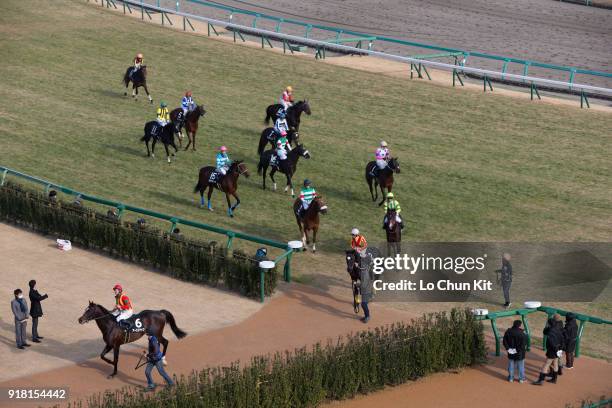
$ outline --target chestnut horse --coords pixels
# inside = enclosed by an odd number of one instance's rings
[[[175,108],[170,114],[170,120],[177,125],[175,125],[175,132],[178,136],[179,144],[182,148],[182,127],[185,126],[186,133],[188,137],[188,143],[184,150],[188,150],[190,144],[195,152],[195,139],[198,128],[198,124],[199,118],[205,115],[206,111],[203,105],[198,105],[195,109],[187,113],[185,118],[178,120],[179,112],[182,116],[182,108]]]
[[[315,197],[301,218],[299,215],[299,211],[302,205],[301,201],[299,198],[295,200],[293,207],[297,223],[301,233],[304,251],[307,250],[309,242],[308,231],[312,231],[312,251],[316,253],[316,238],[319,226],[319,213],[326,214],[328,208],[320,197]]]
[[[133,73],[135,68],[132,66],[127,69],[124,75],[123,80],[126,89],[123,95],[127,96],[127,89],[131,81],[133,88],[132,97],[137,101],[138,91],[138,87],[144,87],[146,93],[150,103],[152,104],[153,100],[148,90],[146,82],[147,70],[146,65],[143,65],[139,70]]]
[[[134,321],[136,330],[127,332],[116,321],[116,317],[109,312],[106,308],[90,301],[83,314],[78,320],[79,324],[84,324],[90,321],[94,320],[101,332],[105,343],[105,347],[100,355],[101,359],[114,367],[113,371],[107,378],[113,378],[117,373],[120,346],[138,340],[149,331],[156,336],[163,347],[162,353],[165,357],[169,341],[163,337],[163,331],[167,322],[170,326],[172,331],[179,340],[183,338],[188,334],[178,328],[173,315],[169,311],[165,310],[154,311],[152,310],[144,310],[134,315],[129,319]],[[112,349],[114,353],[114,360],[110,360],[104,356]]]
[[[210,166],[202,167],[199,172],[199,179],[194,189],[194,193],[199,192],[201,197],[200,206],[203,207],[206,203],[204,196],[204,192],[208,187],[208,209],[213,212],[211,198],[214,187],[225,193],[228,207],[228,216],[233,217],[233,212],[240,204],[240,200],[236,192],[238,187],[237,179],[241,175],[245,175],[248,179],[249,173],[247,168],[243,161],[234,161],[231,165],[225,176],[218,175],[219,179],[215,182],[211,182],[211,175],[217,168]],[[231,204],[230,195],[237,199],[234,205]]]
[[[400,174],[400,168],[398,158],[391,158],[388,162],[386,167],[382,169],[377,169],[375,160],[370,162],[366,165],[365,175],[370,191],[372,197],[372,201],[376,201],[378,197],[378,187],[379,185],[382,195],[382,201],[377,205],[381,206],[384,202],[385,198],[385,189],[391,193],[394,180],[393,174],[395,173]],[[372,175],[374,171],[378,172],[377,176]],[[375,191],[376,197],[374,194]]]

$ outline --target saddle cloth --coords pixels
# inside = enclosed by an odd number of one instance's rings
[[[209,183],[214,184],[216,184],[220,182],[222,175],[218,170],[214,170],[210,175],[209,179]]]
[[[140,314],[135,314],[128,318],[123,320],[118,323],[122,328],[128,330],[133,333],[140,332],[144,332],[146,329],[142,320]]]

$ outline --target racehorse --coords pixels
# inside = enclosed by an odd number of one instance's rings
[[[303,101],[299,101],[287,109],[287,115],[286,119],[290,129],[294,129],[295,131],[299,131],[301,113],[304,112],[308,115],[311,115],[311,111],[309,103],[307,99]],[[266,110],[266,114],[265,123],[268,124],[271,118],[274,123],[277,118],[278,111],[284,107],[280,104],[274,104],[268,106]]]
[[[359,310],[361,302],[361,263],[366,262],[362,259],[357,260],[357,254],[355,250],[348,250],[344,253],[346,253],[347,270],[351,279],[352,292],[353,296],[353,305],[355,314],[359,313]]]
[[[301,218],[298,214],[302,204],[300,199],[296,199],[293,206],[295,217],[302,236],[302,240],[304,247],[304,251],[306,251],[309,243],[308,231],[312,231],[312,253],[316,252],[316,238],[319,226],[319,213],[326,214],[327,212],[327,206],[320,197],[315,197]]]
[[[287,159],[282,161],[277,158],[276,160],[276,164],[272,166],[272,170],[270,172],[270,177],[273,183],[273,190],[276,191],[276,183],[273,175],[278,171],[286,175],[287,183],[284,191],[286,192],[290,187],[292,197],[295,197],[294,189],[292,182],[292,178],[296,171],[297,167],[297,163],[300,157],[304,157],[306,159],[310,159],[310,153],[303,145],[299,145],[287,154]],[[270,149],[262,153],[258,165],[258,174],[263,176],[263,189],[266,190],[266,174],[271,158],[274,153],[274,149]]]
[[[216,167],[210,166],[202,167],[199,172],[199,179],[194,189],[194,193],[199,192],[201,197],[200,204],[202,208],[206,203],[204,196],[204,192],[208,187],[208,210],[213,211],[211,199],[213,189],[216,188],[225,193],[228,207],[228,216],[233,217],[233,212],[240,204],[240,200],[236,192],[238,187],[237,180],[240,175],[245,175],[248,179],[249,173],[247,168],[243,161],[236,161],[232,163],[225,176],[217,175],[221,178],[211,182],[211,174],[216,171]],[[236,199],[236,203],[231,206],[230,195]]]
[[[390,256],[401,253],[401,239],[402,233],[401,228],[396,218],[396,210],[391,210],[387,212],[387,222],[384,227],[385,227],[387,242],[387,255]]]
[[[261,134],[259,143],[257,153],[261,155],[268,142],[275,148],[279,135],[275,132],[274,128],[269,127],[263,130]],[[299,141],[299,133],[294,130],[290,129],[287,133],[287,140],[290,145],[293,144],[297,145]]]
[[[384,169],[376,169],[378,176],[376,177],[372,175],[372,171],[376,168],[376,162],[374,161],[369,162],[366,166],[365,175],[370,191],[372,197],[372,201],[376,201],[378,197],[378,186],[380,186],[382,197],[382,201],[377,205],[381,206],[384,202],[385,198],[385,189],[391,193],[394,180],[393,174],[395,173],[400,174],[400,168],[398,158],[391,158]],[[376,197],[374,194],[375,191]]]
[[[155,311],[151,310],[144,310],[130,318],[134,323],[135,330],[128,332],[117,324],[116,319],[106,308],[90,301],[83,314],[78,320],[79,324],[84,324],[94,319],[102,334],[105,343],[105,347],[100,355],[101,359],[108,363],[113,365],[114,369],[108,378],[114,377],[117,373],[120,346],[140,339],[147,331],[151,331],[157,338],[163,347],[163,354],[165,357],[169,341],[163,337],[163,331],[167,322],[170,326],[172,331],[177,338],[182,339],[188,334],[177,327],[174,317],[171,312],[164,310]],[[112,361],[105,357],[105,356],[112,348],[114,355],[114,360]]]
[[[175,108],[170,114],[170,119],[175,125],[174,129],[176,134],[178,135],[179,144],[182,148],[182,127],[185,126],[186,131],[188,138],[188,143],[184,150],[188,150],[189,146],[192,145],[192,150],[195,151],[195,138],[198,127],[199,118],[205,115],[206,111],[203,105],[199,105],[193,110],[187,113],[183,120],[178,120],[179,112],[182,116],[182,108]]]
[[[148,90],[146,82],[147,70],[146,64],[140,67],[141,68],[132,75],[132,73],[135,68],[132,66],[127,69],[124,75],[123,80],[126,89],[124,95],[127,96],[127,88],[131,80],[133,88],[132,97],[137,99],[138,91],[138,87],[144,87],[146,93],[150,103],[152,104],[153,100]]]
[[[171,163],[170,154],[168,149],[168,145],[172,146],[177,153],[178,151],[174,141],[174,125],[171,121],[165,126],[162,127],[157,121],[150,121],[145,124],[144,131],[144,135],[140,140],[145,142],[147,149],[147,156],[154,157],[154,152],[155,146],[158,140],[164,144],[168,163]],[[152,138],[152,143],[151,152],[149,149],[149,142]],[[175,152],[171,155],[175,157]]]

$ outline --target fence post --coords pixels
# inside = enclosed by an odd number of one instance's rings
[[[234,232],[230,231],[227,231],[226,234],[228,236],[228,240],[226,245],[226,249],[231,249],[233,241],[233,240],[235,236]]]
[[[4,185],[5,179],[8,172],[8,169],[5,169],[2,174],[2,177],[0,181],[0,187]]]
[[[575,356],[575,357],[579,357],[580,355],[580,348],[581,338],[583,334],[585,323],[586,325],[586,321],[581,319],[576,343]]]
[[[260,302],[264,304],[265,298],[265,273],[270,272],[268,271],[275,267],[275,262],[271,261],[261,261],[259,262],[260,274]]]
[[[581,92],[581,105],[580,103],[581,109],[585,106],[583,105],[586,104],[587,108],[590,108],[590,105],[587,96],[584,91],[584,89],[582,89]]]
[[[501,355],[500,350],[500,337],[496,322],[496,318],[491,318],[491,326],[494,334],[495,340],[495,353],[496,357]]]
[[[526,350],[529,351],[530,351],[531,339],[531,335],[530,330],[527,319],[525,314],[521,314],[521,318],[527,339]]]
[[[169,221],[171,222],[171,226],[169,230],[169,232],[170,234],[174,232],[176,228],[178,219],[175,218],[173,218]]]
[[[538,99],[542,100],[541,99],[539,92],[534,82],[532,80],[530,90],[531,97],[531,100],[535,99],[534,98],[534,93],[537,95]]]

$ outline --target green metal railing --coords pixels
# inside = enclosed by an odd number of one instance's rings
[[[289,247],[288,244],[248,234],[174,216],[165,214],[150,210],[80,192],[64,186],[33,176],[0,166],[0,186],[3,186],[8,175],[17,177],[45,187],[45,192],[48,193],[51,188],[68,195],[76,196],[81,200],[116,208],[118,212],[119,219],[127,211],[147,216],[166,221],[170,223],[169,232],[173,232],[179,224],[224,235],[227,237],[226,248],[231,249],[234,239],[240,239],[256,243],[283,250],[283,253],[274,259],[275,265],[284,261],[283,275],[284,281],[291,282],[291,261],[294,250]],[[261,300],[263,301],[263,296],[264,289],[262,284],[261,289]],[[261,272],[263,280],[263,268]]]
[[[554,314],[559,314],[563,316],[570,312],[563,310],[546,306],[542,306],[535,309],[529,309],[525,308],[492,312],[482,316],[475,317],[480,320],[490,320],[495,339],[495,355],[500,357],[501,351],[501,337],[497,325],[497,319],[505,317],[520,316],[527,336],[527,350],[530,350],[531,342],[531,333],[527,319],[527,315],[536,312],[545,312],[550,319]],[[576,345],[575,356],[579,358],[581,340],[586,323],[589,322],[596,324],[603,324],[612,325],[612,321],[607,320],[579,313],[574,313],[578,321],[580,321]],[[543,337],[543,349],[546,350],[546,336]]]
[[[290,18],[284,18],[235,7],[231,7],[205,0],[183,0],[183,2],[195,4],[219,10],[223,10],[229,12],[228,21],[232,22],[235,15],[249,16],[253,18],[251,26],[255,28],[263,21],[274,23],[276,32],[282,32],[282,27],[289,25],[300,27],[304,30],[303,38],[311,38],[313,29],[320,30],[334,35],[332,39],[324,40],[332,44],[338,44],[344,41],[355,43],[360,41],[368,43],[368,49],[372,49],[374,41],[384,43],[436,51],[440,53],[451,53],[455,55],[461,54],[466,59],[470,57],[482,58],[487,60],[498,61],[502,63],[502,72],[506,72],[509,64],[514,63],[522,66],[523,75],[527,75],[530,67],[535,67],[558,72],[566,73],[568,83],[573,84],[577,74],[588,76],[612,79],[612,73],[546,63],[479,52],[475,52],[404,40],[383,36],[375,36],[370,34],[328,26],[308,23]],[[181,0],[176,0],[176,10],[179,11]],[[348,35],[353,37],[344,39],[341,35]]]

